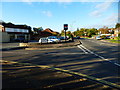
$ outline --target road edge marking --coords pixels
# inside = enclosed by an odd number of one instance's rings
[[[112,62],[105,58],[93,52],[85,47],[86,46],[80,45],[82,47],[88,51],[89,53],[93,54],[98,57],[102,59],[111,63],[115,65],[120,66],[120,64]]]
[[[82,47],[79,46],[81,45],[76,46],[81,49],[85,54],[88,54],[87,50],[86,52]]]

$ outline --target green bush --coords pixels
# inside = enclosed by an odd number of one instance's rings
[[[120,32],[118,35],[119,39],[120,37]]]
[[[117,40],[120,40],[120,37],[116,37]]]

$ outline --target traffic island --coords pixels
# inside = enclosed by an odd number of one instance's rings
[[[57,43],[41,43],[43,44],[39,43],[32,43],[34,42],[30,43],[20,43],[19,46],[22,47],[26,47],[26,50],[31,50],[36,49],[34,50],[39,49],[43,49],[48,48],[46,49],[54,48],[58,48],[67,47],[76,46],[80,44],[81,44],[79,40],[76,40],[74,41],[69,40],[65,42],[66,41],[64,41]]]

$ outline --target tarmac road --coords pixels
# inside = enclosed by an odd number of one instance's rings
[[[57,68],[59,68],[71,71],[80,73],[97,78],[119,85],[120,83],[120,76],[119,71],[118,73],[120,67],[119,64],[118,55],[119,53],[117,44],[112,44],[105,42],[104,43],[99,41],[88,39],[81,39],[82,43],[82,45],[71,47],[67,47],[55,49],[56,48],[52,49],[32,50],[22,50],[6,51],[2,52],[3,56],[2,55],[3,60],[9,61],[13,61],[21,63],[30,63],[36,65],[43,65],[52,67]]]

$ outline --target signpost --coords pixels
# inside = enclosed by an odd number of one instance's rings
[[[66,30],[68,30],[68,24],[64,24],[65,36],[65,43],[66,41]]]

